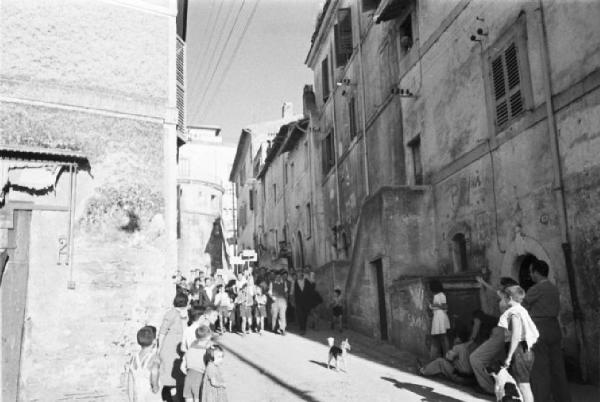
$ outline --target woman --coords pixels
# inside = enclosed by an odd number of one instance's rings
[[[504,364],[505,367],[510,367],[510,371],[516,382],[522,394],[524,402],[533,402],[534,400],[530,384],[530,375],[534,360],[534,353],[532,348],[539,337],[539,333],[528,312],[521,304],[525,296],[525,291],[519,286],[513,286],[506,289],[509,307],[500,317],[498,326],[505,330],[505,340],[508,345],[508,352]]]
[[[163,395],[173,395],[173,388],[175,388],[175,393],[181,400],[181,393],[185,376],[180,370],[181,355],[180,354],[180,347],[183,336],[184,329],[187,327],[188,317],[187,307],[188,303],[188,296],[179,292],[175,297],[173,303],[174,307],[167,312],[164,317],[159,332],[159,347],[160,369],[159,377],[160,383],[168,392],[163,389]]]

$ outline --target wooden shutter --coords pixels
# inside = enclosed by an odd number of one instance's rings
[[[321,66],[322,82],[322,92],[323,102],[326,102],[329,96],[330,90],[329,75],[329,71],[328,60],[326,57],[322,62]]]
[[[496,126],[502,127],[514,118],[521,114],[524,110],[523,96],[521,89],[521,83],[520,66],[517,47],[515,42],[511,42],[505,50],[498,56],[492,60],[491,70],[491,74],[494,96],[496,119]]]
[[[336,50],[336,66],[339,67],[345,65],[351,56],[353,52],[352,24],[351,13],[351,8],[343,8],[338,10],[338,24],[335,25],[334,34],[334,38]]]
[[[355,108],[355,104],[356,102],[354,97],[352,97],[349,102],[348,106],[349,110],[349,115],[350,133],[350,137],[352,138],[356,137],[357,133],[356,114]]]
[[[177,128],[180,132],[185,130],[185,43],[179,38],[177,38],[176,51],[176,105],[178,113],[177,124]]]

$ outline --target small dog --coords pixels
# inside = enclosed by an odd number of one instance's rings
[[[338,366],[338,360],[341,360],[343,365],[344,371],[347,371],[346,359],[347,353],[351,349],[351,345],[349,344],[348,339],[342,341],[339,347],[335,345],[335,341],[333,337],[328,338],[328,343],[330,347],[328,357],[327,368],[330,369],[330,364],[333,359],[335,359],[335,367],[336,371],[339,371]]]
[[[511,376],[506,367],[504,367],[498,362],[486,367],[486,372],[494,378],[495,383],[494,392],[495,390],[496,401],[501,402],[522,401],[522,395],[513,377]]]

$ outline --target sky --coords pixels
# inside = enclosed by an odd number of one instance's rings
[[[242,128],[256,122],[275,120],[281,117],[281,108],[284,101],[292,102],[296,113],[302,113],[302,93],[304,85],[313,83],[313,73],[304,63],[309,49],[317,15],[322,7],[322,0],[190,0],[188,8],[187,39],[187,125],[213,125],[221,127],[224,141],[228,143],[237,143]]]

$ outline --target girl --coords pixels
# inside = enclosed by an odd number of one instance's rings
[[[340,333],[344,330],[342,325],[343,321],[343,301],[340,289],[335,289],[333,299],[331,303],[332,311],[332,316],[331,329],[335,329],[336,324],[338,327]]]
[[[446,296],[443,292],[442,284],[437,280],[432,280],[430,283],[430,289],[434,296],[433,299],[433,303],[429,304],[429,308],[433,311],[433,316],[431,329],[432,341],[431,358],[437,357],[439,351],[441,348],[441,357],[445,356],[449,349],[449,342],[446,333],[449,328],[450,330],[450,324],[447,312]]]
[[[206,350],[205,360],[207,364],[202,383],[201,394],[201,402],[227,402],[227,397],[225,387],[225,383],[220,369],[220,365],[223,359],[224,355],[222,348],[216,344]]]
[[[498,322],[498,326],[504,329],[508,346],[508,351],[504,366],[509,368],[522,394],[524,402],[533,402],[534,400],[530,384],[530,375],[534,360],[534,353],[532,348],[539,337],[539,333],[535,325],[526,309],[522,307],[521,303],[525,296],[525,291],[519,286],[511,286],[505,290],[508,297],[508,304],[509,308],[501,315]]]
[[[261,286],[255,286],[255,301],[256,307],[255,311],[256,321],[258,332],[261,336],[264,328],[264,322],[266,315],[266,311],[267,295],[263,294]]]

